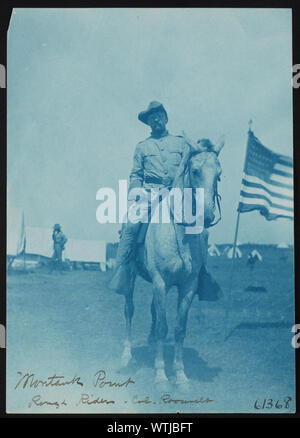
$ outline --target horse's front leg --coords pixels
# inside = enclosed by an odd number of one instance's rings
[[[164,346],[165,340],[167,336],[168,330],[166,315],[166,297],[167,293],[164,281],[161,276],[158,275],[154,277],[153,282],[154,291],[153,294],[153,302],[155,309],[156,320],[155,325],[156,352],[155,363],[155,369],[156,373],[155,378],[155,383],[160,385],[165,382],[169,382],[165,373],[164,350]]]
[[[185,374],[184,370],[183,357],[183,347],[184,339],[186,334],[186,330],[188,314],[193,298],[195,294],[198,282],[198,278],[185,285],[178,287],[178,303],[177,318],[175,330],[175,349],[174,360],[175,382],[176,384],[181,385],[187,383],[188,379]]]
[[[124,343],[124,347],[121,360],[122,366],[127,366],[132,358],[131,346],[132,336],[132,320],[134,313],[133,293],[134,287],[134,279],[132,279],[129,290],[125,297],[124,313],[126,322],[126,337]]]
[[[148,338],[148,342],[150,345],[155,343],[156,339],[156,313],[154,300],[153,298],[151,305],[151,327],[150,332]]]

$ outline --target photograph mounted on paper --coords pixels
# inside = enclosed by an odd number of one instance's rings
[[[290,9],[163,8],[23,9],[13,9],[8,32],[7,69],[7,341],[6,407],[8,413],[291,413],[295,411],[295,386],[294,269],[292,58],[292,13]]]

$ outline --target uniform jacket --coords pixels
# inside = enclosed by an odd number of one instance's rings
[[[62,231],[57,231],[59,232],[53,232],[52,236],[53,242],[54,240],[54,245],[57,244],[59,244],[63,249],[66,242],[67,242],[67,238],[66,237]]]
[[[137,144],[134,155],[133,166],[130,176],[130,185],[129,190],[138,187],[143,187],[146,189],[150,189],[156,187],[163,187],[170,186],[174,178],[182,157],[184,151],[189,147],[183,137],[171,135],[168,132],[160,138],[155,138],[151,136]]]

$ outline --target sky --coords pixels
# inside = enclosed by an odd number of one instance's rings
[[[253,120],[252,129],[260,141],[275,152],[291,156],[293,151],[292,98],[292,17],[289,9],[40,9],[14,9],[8,33],[7,104],[8,108],[7,145],[7,187],[8,205],[24,209],[25,225],[49,228],[58,221],[69,238],[118,241],[118,224],[99,224],[96,219],[97,202],[96,193],[100,187],[117,188],[119,179],[128,179],[136,144],[150,135],[149,127],[137,120],[137,116],[153,99],[162,102],[168,112],[170,133],[179,135],[183,129],[193,140],[206,136],[215,142],[224,133],[227,141],[219,157],[223,171],[219,189],[222,199],[222,221],[210,231],[210,242],[228,243],[233,241],[238,201],[245,154],[249,118]],[[257,212],[241,214],[238,241],[243,242],[268,243],[293,242],[293,222],[286,219],[268,222]]]

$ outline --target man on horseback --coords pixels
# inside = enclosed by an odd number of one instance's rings
[[[137,188],[143,188],[146,190],[154,189],[171,188],[179,166],[184,155],[197,151],[197,144],[181,136],[170,135],[166,128],[168,120],[167,112],[162,104],[153,100],[146,110],[139,113],[138,119],[151,127],[151,136],[137,144],[135,151],[132,170],[130,174],[130,181],[129,194],[132,189]],[[116,292],[126,295],[126,290],[129,286],[131,269],[130,262],[134,259],[133,255],[138,233],[142,223],[129,220],[122,230],[117,255],[115,272],[110,284],[110,288]],[[206,289],[210,292],[219,288],[215,282],[207,272],[204,266],[201,272],[201,295]],[[149,214],[149,207],[147,202],[143,204],[139,202],[139,206],[147,217]],[[203,236],[207,245],[208,232],[204,229]],[[129,196],[127,201],[135,201],[136,199]]]

